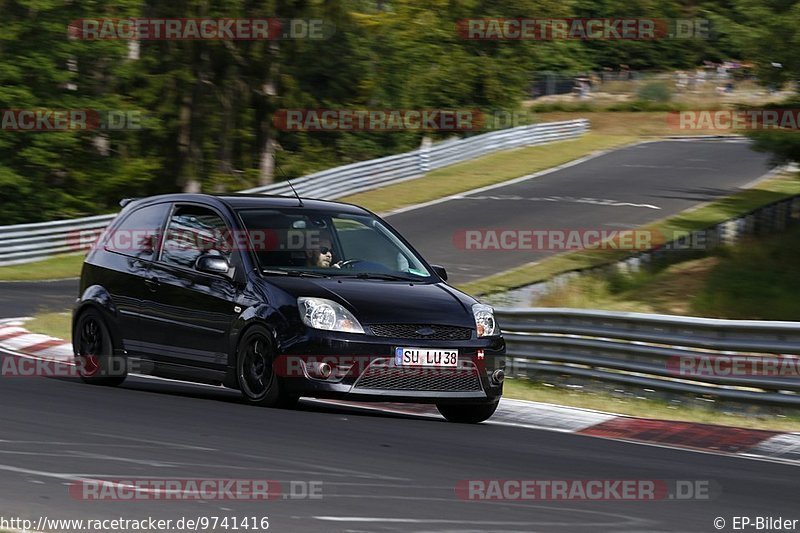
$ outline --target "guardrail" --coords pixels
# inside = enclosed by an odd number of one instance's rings
[[[419,177],[432,170],[501,150],[534,145],[577,137],[589,130],[589,122],[584,119],[569,121],[529,125],[491,132],[463,139],[456,139],[421,148],[412,152],[341,166],[292,180],[292,184],[301,196],[333,200],[344,196]],[[115,215],[103,215],[78,219],[7,226],[0,226],[0,266],[32,262],[55,255],[86,250]],[[292,195],[288,182],[281,182],[266,186],[249,189],[240,192],[279,195]]]
[[[589,130],[589,122],[584,119],[569,121],[537,124],[490,132],[463,139],[455,139],[402,154],[341,166],[292,180],[292,184],[301,196],[333,199],[409,179],[420,177],[427,172],[452,164],[476,158],[495,151],[540,144],[579,136]],[[241,192],[285,195],[293,193],[286,182],[246,190]]]
[[[686,393],[737,401],[766,403],[800,408],[800,377],[790,372],[768,372],[776,375],[749,371],[744,357],[762,358],[753,361],[784,361],[791,363],[781,368],[800,369],[800,322],[783,322],[715,319],[558,308],[507,308],[495,310],[507,344],[509,374],[539,380],[560,377],[578,380],[594,380],[665,392]],[[737,358],[741,367],[735,372]]]

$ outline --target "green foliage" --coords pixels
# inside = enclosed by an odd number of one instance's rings
[[[692,303],[692,309],[705,316],[723,316],[733,318],[757,318],[769,320],[798,320],[800,316],[800,301],[796,296],[797,279],[800,274],[800,248],[796,245],[800,236],[800,229],[796,228],[782,235],[748,239],[734,247],[721,251],[720,256],[724,259],[710,273],[701,293],[697,295]]]
[[[670,101],[672,97],[672,92],[669,86],[663,82],[649,82],[639,88],[636,95],[637,99],[641,101],[662,103]]]
[[[115,211],[119,197],[179,191],[193,185],[210,192],[241,189],[271,180],[263,164],[274,147],[278,164],[286,176],[295,177],[338,165],[415,149],[422,139],[422,132],[347,132],[303,133],[279,131],[271,120],[277,109],[478,109],[488,113],[518,111],[536,71],[582,72],[627,64],[632,69],[688,68],[705,59],[752,56],[764,76],[776,83],[796,75],[799,63],[795,53],[797,8],[776,0],[734,0],[730,3],[639,0],[480,0],[419,2],[415,0],[178,0],[95,0],[63,2],[48,0],[0,0],[4,18],[0,41],[0,109],[83,109],[142,113],[142,129],[29,133],[0,130],[0,202],[15,208],[0,210],[0,225]],[[323,20],[332,31],[325,40],[305,39],[238,41],[207,40],[138,42],[138,57],[130,57],[128,40],[79,40],[67,36],[68,22],[83,18],[128,18],[271,17]],[[462,39],[455,27],[461,20],[479,18],[563,18],[626,16],[662,18],[711,18],[719,39],[667,39],[655,41],[491,41]],[[646,89],[638,101],[620,104],[626,110],[663,110],[675,108],[660,88]],[[784,69],[765,68],[771,61],[782,61]],[[778,32],[762,21],[775,21]],[[796,150],[784,142],[786,155]]]

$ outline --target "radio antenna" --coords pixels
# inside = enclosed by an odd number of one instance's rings
[[[293,186],[290,180],[283,171],[276,160],[274,162],[276,168],[279,172],[286,180],[292,191],[297,199],[299,203],[299,207],[304,207],[303,202],[301,198]]]

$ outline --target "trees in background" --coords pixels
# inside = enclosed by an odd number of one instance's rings
[[[0,109],[84,109],[140,112],[141,129],[46,132],[0,132],[0,224],[71,217],[113,210],[119,198],[183,190],[217,192],[240,189],[272,180],[273,154],[286,176],[294,177],[333,166],[415,148],[421,140],[421,132],[343,132],[309,133],[277,131],[271,120],[276,109],[401,109],[470,108],[487,112],[516,110],[528,92],[534,71],[581,71],[628,64],[631,68],[662,69],[688,67],[705,58],[723,58],[742,52],[759,61],[780,61],[786,66],[781,76],[795,75],[798,59],[791,54],[797,9],[788,3],[739,0],[704,2],[637,0],[429,0],[213,0],[99,0],[71,2],[44,0],[0,0],[5,15],[0,40]],[[590,17],[598,16],[713,17],[725,30],[717,41],[482,41],[461,39],[455,27],[459,20],[471,18]],[[80,18],[129,18],[273,17],[323,20],[336,30],[324,40],[302,39],[239,41],[165,41],[83,40],[68,37],[67,23]],[[774,34],[749,22],[753,17],[777,16],[782,22]]]

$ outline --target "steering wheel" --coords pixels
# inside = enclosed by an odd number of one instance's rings
[[[337,264],[340,266],[338,267],[343,269],[345,268],[352,269],[355,264],[359,263],[364,262],[363,260],[359,259],[348,259],[350,260],[343,261]]]

